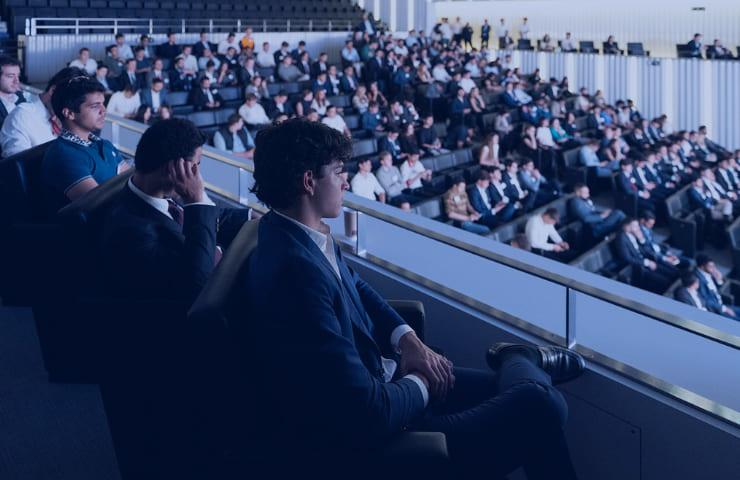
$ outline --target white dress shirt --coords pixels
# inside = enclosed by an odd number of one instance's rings
[[[276,214],[293,223],[306,233],[324,255],[337,276],[341,281],[341,275],[336,258],[333,239],[331,235],[324,234],[307,226],[302,223],[275,210],[273,210]],[[401,337],[407,333],[414,330],[409,326],[405,324],[395,328],[391,334],[390,342],[395,351],[397,350]],[[381,357],[385,382],[390,382],[397,368],[397,364],[394,360]],[[429,397],[428,390],[420,378],[415,375],[410,374],[403,377],[411,380],[418,385],[426,407]]]
[[[275,67],[275,60],[272,53],[261,50],[257,55],[256,60],[257,65],[261,67]]]
[[[715,297],[719,304],[723,306],[723,301],[721,295],[716,286],[714,279],[712,275],[700,269],[696,269],[696,272],[701,275],[702,275],[709,289]]]
[[[358,195],[371,200],[376,200],[376,195],[384,194],[385,192],[375,176],[372,172],[363,173],[359,172],[352,178],[351,185],[352,192]]]
[[[476,187],[488,211],[492,211],[492,206],[487,193],[486,189],[478,185],[476,185]]]
[[[550,129],[546,127],[538,127],[536,131],[536,138],[539,144],[550,147],[555,147],[556,145],[552,136]]]
[[[87,72],[91,76],[95,76],[97,69],[97,63],[94,59],[90,59],[84,64],[78,59],[73,60],[69,65],[70,67],[74,67],[82,69]]]
[[[193,55],[191,54],[187,56],[183,56],[184,63],[184,67],[186,70],[197,71],[198,69],[198,59]]]
[[[227,38],[219,42],[217,49],[217,53],[221,55],[226,55],[230,47],[233,47],[237,53],[240,51],[240,46],[238,41],[234,38],[233,42],[229,42]]]
[[[113,94],[110,99],[107,108],[108,113],[120,116],[128,116],[135,115],[138,109],[141,104],[139,94],[138,92],[133,95],[129,98],[125,96],[124,92],[120,91]]]
[[[698,291],[695,289],[688,289],[687,287],[687,291],[692,299],[694,303],[695,307],[696,307],[703,311],[707,311],[707,310],[698,294]]]
[[[545,223],[541,215],[533,215],[527,222],[525,229],[526,236],[533,248],[537,248],[546,251],[552,251],[556,245],[562,242],[562,239],[556,230],[554,224]],[[549,243],[550,240],[555,243]]]
[[[160,96],[160,92],[158,91],[151,90],[150,92],[152,101],[152,105],[151,106],[153,113],[155,113],[159,111],[161,104]]]
[[[19,98],[17,94],[11,94],[9,95],[4,95],[0,96],[0,100],[4,106],[8,114],[13,111],[17,107],[16,103]]]
[[[35,97],[33,101],[25,102],[19,105],[9,113],[0,131],[0,144],[2,148],[2,155],[5,159],[10,156],[47,142],[56,138],[53,132],[50,120],[51,116],[39,97]]]

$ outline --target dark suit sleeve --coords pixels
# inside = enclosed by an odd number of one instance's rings
[[[689,305],[694,306],[694,304],[690,296],[685,288],[680,288],[675,291],[674,296],[675,300]]]
[[[642,268],[644,265],[643,260],[637,255],[633,251],[628,244],[629,242],[625,234],[620,234],[615,241],[615,245],[617,256],[624,261],[636,267]]]
[[[489,213],[488,209],[487,209],[485,204],[482,199],[480,193],[477,189],[471,189],[469,193],[469,198],[471,205],[478,213],[483,214]]]
[[[598,223],[603,220],[601,216],[597,213],[589,210],[584,203],[574,200],[572,202],[572,208],[576,216],[582,221],[588,224]]]
[[[308,260],[296,257],[280,272],[275,281],[261,286],[260,296],[274,299],[274,305],[266,305],[267,311],[257,313],[279,321],[264,326],[274,344],[269,354],[273,364],[284,377],[274,380],[291,382],[295,391],[299,393],[303,404],[297,407],[311,413],[302,419],[308,428],[347,438],[356,438],[361,431],[366,440],[373,442],[398,433],[423,411],[424,405],[421,389],[411,380],[403,379],[385,383],[381,381],[365,367],[350,333],[343,331],[337,312],[345,312],[335,279]],[[382,307],[371,305],[370,313],[376,310]],[[365,288],[364,297],[370,295]]]

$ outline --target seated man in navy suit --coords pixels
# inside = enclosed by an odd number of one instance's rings
[[[699,294],[708,310],[714,313],[733,319],[740,319],[740,308],[732,305],[726,305],[720,291],[725,282],[723,275],[718,270],[714,261],[705,254],[699,254],[696,258],[697,267],[695,271],[697,277],[699,281]]]
[[[296,119],[263,129],[257,137],[253,192],[273,210],[260,220],[258,245],[242,271],[235,298],[235,312],[244,312],[232,324],[238,346],[246,356],[254,402],[256,447],[265,458],[272,478],[285,478],[278,469],[307,471],[318,468],[326,479],[330,469],[353,477],[378,466],[378,449],[406,429],[445,432],[455,466],[493,478],[523,465],[530,479],[575,479],[562,429],[567,409],[563,396],[550,383],[576,376],[585,365],[579,356],[562,348],[496,344],[488,352],[488,362],[497,373],[455,368],[449,360],[427,348],[398,314],[348,266],[323,219],[340,216],[344,193],[348,188],[343,164],[352,154],[351,142],[339,132],[321,124]]]
[[[100,273],[107,292],[115,292],[125,297],[144,298],[163,298],[192,301],[198,294],[221,257],[221,244],[225,249],[250,215],[250,209],[219,209],[207,196],[200,173],[201,147],[206,141],[196,126],[189,120],[174,118],[156,123],[143,134],[136,148],[134,174],[101,218],[99,235]],[[172,198],[177,197],[182,206]]]
[[[616,237],[614,246],[616,256],[623,262],[632,266],[632,285],[660,294],[663,294],[674,280],[674,271],[650,259],[643,248],[639,241],[641,234],[638,222],[633,218],[626,218],[622,224],[622,230]]]
[[[568,203],[568,207],[573,217],[577,218],[587,225],[595,239],[603,239],[603,237],[612,233],[618,229],[620,224],[625,218],[625,214],[620,210],[615,210],[598,207],[593,202],[590,197],[590,190],[588,186],[579,182],[574,187],[573,191],[575,195]]]

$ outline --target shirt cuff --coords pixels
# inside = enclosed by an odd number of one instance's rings
[[[409,332],[413,332],[413,330],[408,324],[403,324],[395,328],[392,332],[390,341],[392,346],[395,351],[397,351],[399,347],[399,343],[402,336]]]
[[[402,377],[411,380],[418,385],[423,398],[424,405],[425,409],[428,404],[429,398],[429,394],[427,388],[422,380],[418,376],[411,374]]]
[[[210,198],[204,190],[202,201],[186,204],[183,207],[194,205],[217,206],[215,204]]]

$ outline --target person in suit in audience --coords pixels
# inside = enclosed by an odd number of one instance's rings
[[[490,232],[490,228],[485,225],[476,222],[481,218],[481,214],[476,211],[472,206],[468,198],[466,191],[466,185],[464,179],[460,178],[454,180],[451,188],[443,195],[443,200],[447,217],[452,220],[454,225],[467,231],[480,235],[484,235]]]
[[[740,176],[730,165],[730,158],[724,157],[718,160],[718,167],[715,174],[717,183],[727,192],[734,192],[736,195],[740,189]]]
[[[671,272],[667,272],[662,266],[647,257],[639,243],[638,238],[641,234],[637,220],[633,218],[627,218],[622,223],[622,228],[615,240],[615,253],[618,258],[632,267],[632,276],[631,283],[635,286],[648,290],[662,295],[672,282]]]
[[[508,159],[505,163],[505,170],[502,176],[503,181],[506,185],[506,192],[507,196],[516,202],[520,202],[525,212],[531,211],[534,206],[536,201],[536,197],[534,194],[530,195],[531,192],[520,184],[518,175],[519,169],[519,162],[514,159]]]
[[[704,301],[699,293],[699,289],[700,283],[695,272],[687,272],[682,275],[681,280],[682,286],[675,290],[674,297],[677,301],[693,306],[703,311],[709,311]]]
[[[491,187],[491,180],[488,172],[480,169],[475,184],[469,190],[469,200],[473,208],[480,216],[475,222],[491,229],[511,219],[514,213],[514,207],[506,196],[502,194],[499,197],[492,195]],[[497,168],[498,174],[498,179],[500,184],[501,172]]]
[[[295,116],[295,112],[292,105],[288,101],[288,95],[286,91],[282,90],[281,89],[269,103],[267,113],[272,120],[281,115],[286,115],[289,117]]]
[[[521,166],[518,170],[517,175],[520,185],[529,192],[528,196],[534,197],[534,208],[541,206],[558,198],[561,194],[560,186],[556,180],[551,180],[545,177],[535,166],[533,160],[528,158],[522,160]]]
[[[137,74],[136,69],[136,59],[127,59],[125,65],[125,69],[119,78],[119,83],[118,85],[119,89],[123,89],[127,86],[131,86],[136,92],[143,87],[144,82],[140,75]]]
[[[0,128],[10,112],[18,105],[27,101],[27,100],[21,88],[20,78],[21,70],[19,61],[11,57],[3,55],[0,59]]]
[[[607,209],[596,206],[590,198],[590,190],[588,186],[581,183],[575,185],[573,190],[575,195],[569,202],[568,208],[572,216],[582,221],[590,230],[594,239],[601,239],[617,230],[625,218],[625,214],[620,210]]]
[[[400,164],[405,160],[408,154],[403,152],[398,141],[399,134],[399,130],[393,126],[387,129],[387,134],[385,137],[381,137],[378,141],[378,151],[385,151],[391,154],[394,164]]]
[[[639,210],[655,210],[655,206],[652,200],[649,190],[639,188],[637,181],[633,173],[633,162],[627,158],[620,161],[620,172],[616,179],[617,187],[621,193],[629,196],[633,196],[637,198],[637,205]]]
[[[696,33],[691,40],[687,43],[687,49],[690,56],[696,58],[702,58],[702,55],[705,48],[702,42],[703,37],[700,33]]]
[[[191,91],[196,77],[186,69],[184,58],[180,56],[176,59],[174,64],[168,74],[170,81],[169,83],[171,91]]]
[[[167,41],[157,47],[157,55],[162,58],[170,61],[171,63],[181,52],[181,46],[176,43],[176,36],[174,32],[168,32],[167,37]]]
[[[107,291],[128,298],[172,299],[192,302],[205,284],[211,272],[221,258],[221,247],[226,248],[243,224],[250,216],[250,209],[219,209],[206,194],[200,172],[201,150],[205,139],[196,126],[189,120],[174,118],[153,124],[142,136],[136,148],[134,174],[103,214],[98,235],[100,272]]]
[[[149,88],[145,88],[140,91],[140,96],[141,104],[150,106],[154,115],[157,115],[162,105],[167,105],[167,92],[164,88],[164,84],[163,80],[159,78],[154,78]]]
[[[720,291],[725,282],[725,279],[712,260],[707,255],[701,254],[696,255],[696,275],[699,281],[699,293],[709,311],[729,318],[740,319],[740,308],[730,305],[725,305],[722,295]]]
[[[207,49],[212,51],[217,50],[217,45],[213,43],[208,40],[208,34],[204,29],[200,33],[199,40],[192,47],[192,51],[195,56],[199,58],[203,56],[204,51]]]
[[[108,180],[124,169],[123,158],[111,142],[97,136],[95,132],[99,132],[104,126],[106,113],[104,91],[98,82],[86,76],[72,78],[57,86],[52,97],[52,104],[55,115],[60,119],[63,127],[59,137],[52,142],[45,154],[41,164],[42,199],[45,211],[51,216],[68,203],[75,200]]]
[[[340,79],[340,91],[345,94],[349,95],[353,95],[357,89],[359,83],[355,75],[353,67],[351,65],[344,68],[344,75]]]
[[[96,74],[94,77],[97,82],[103,87],[105,92],[106,98],[109,98],[117,88],[116,88],[114,80],[108,77],[108,68],[105,64],[100,64],[97,69]]]
[[[658,242],[655,238],[653,230],[656,222],[655,214],[651,211],[647,210],[640,214],[639,221],[639,226],[642,237],[640,240],[648,257],[666,267],[677,276],[680,271],[685,271],[692,266],[693,261],[677,252],[674,252],[665,245]]]
[[[541,348],[495,344],[489,351],[487,359],[498,375],[454,368],[451,362],[425,346],[399,315],[347,264],[322,218],[337,218],[342,212],[342,194],[348,187],[341,162],[349,160],[352,150],[350,140],[322,125],[297,119],[267,128],[257,137],[254,192],[273,210],[260,220],[259,242],[238,280],[237,307],[250,315],[236,317],[235,340],[245,354],[244,365],[262,364],[249,383],[261,392],[256,400],[254,429],[260,439],[259,454],[274,477],[299,469],[302,473],[317,470],[331,477],[361,463],[371,469],[380,447],[407,429],[447,433],[454,469],[503,475],[522,464],[532,480],[543,478],[575,479],[562,430],[566,404],[551,382],[578,375],[585,362],[563,348],[550,349],[546,358]],[[286,448],[300,458],[295,462],[275,462]],[[495,431],[523,431],[528,434],[502,439]],[[549,354],[557,358],[558,368],[550,368]],[[275,382],[289,375],[291,382]]]
[[[489,23],[488,24],[488,19],[484,19],[484,23],[481,27],[481,49],[487,49],[489,44],[489,40],[491,31],[491,27]]]
[[[199,87],[192,90],[190,94],[190,103],[196,111],[201,110],[214,110],[219,108],[223,102],[221,95],[213,92],[210,87],[211,81],[207,76],[202,76],[199,81]]]
[[[378,103],[372,100],[368,105],[368,110],[363,113],[360,118],[360,125],[364,132],[369,136],[374,136],[376,132],[381,132],[385,131],[385,124],[388,120],[380,112]]]
[[[729,49],[723,46],[719,39],[715,39],[712,45],[707,48],[707,59],[733,59],[735,58],[732,53]]]
[[[311,70],[311,78],[313,79],[317,78],[320,73],[328,73],[329,67],[328,58],[328,54],[324,52],[321,52],[316,60],[313,64]]]

